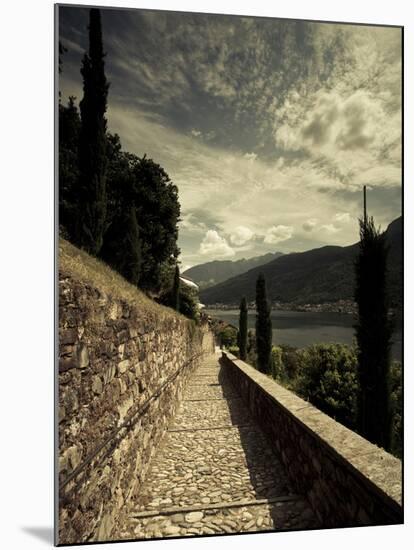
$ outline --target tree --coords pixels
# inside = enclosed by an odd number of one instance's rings
[[[319,409],[353,430],[355,425],[357,383],[357,357],[354,349],[344,344],[314,344],[299,352],[299,372],[297,379],[293,381],[294,390],[302,397],[308,400]]]
[[[247,356],[247,335],[248,327],[247,329],[248,313],[247,302],[245,297],[243,297],[240,304],[239,327],[239,339],[238,343],[239,347],[239,356],[241,360],[245,361]]]
[[[90,11],[89,28],[89,53],[85,53],[82,62],[81,72],[83,79],[83,98],[80,103],[81,124],[79,148],[79,171],[77,231],[76,239],[78,244],[88,252],[94,255],[98,254],[102,246],[105,227],[107,206],[106,189],[107,152],[106,147],[106,121],[105,114],[107,106],[108,85],[105,74],[100,10],[93,7]]]
[[[364,220],[359,220],[360,230],[360,239],[359,252],[355,265],[356,282],[355,295],[358,311],[357,322],[355,326],[358,351],[358,380],[359,384],[357,425],[359,433],[369,440],[385,448],[389,449],[391,426],[389,378],[392,325],[388,316],[387,267],[388,248],[385,240],[386,234],[375,228],[373,217],[367,218],[364,214]]]
[[[137,209],[142,243],[142,254],[143,258],[141,284],[141,288],[157,295],[161,290],[161,282],[162,272],[165,267],[175,267],[179,253],[177,245],[180,204],[178,200],[178,190],[162,167],[145,156],[133,164],[132,171],[134,179],[134,202]]]
[[[271,311],[270,304],[267,298],[266,291],[266,282],[263,274],[260,274],[257,280],[256,287],[256,337],[257,359],[257,366],[259,371],[267,374],[271,374],[272,362],[272,334]]]
[[[63,227],[70,240],[73,240],[75,231],[75,221],[77,217],[78,208],[77,197],[77,189],[79,177],[78,162],[78,152],[80,125],[80,119],[78,110],[75,103],[75,97],[70,96],[67,106],[59,104],[59,124],[58,128],[59,136],[59,157],[58,161],[59,171],[59,225]]]
[[[180,273],[178,263],[175,268],[173,283],[172,291],[171,302],[172,307],[177,311],[179,311],[180,295]]]

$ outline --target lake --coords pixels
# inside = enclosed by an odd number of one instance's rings
[[[273,331],[273,344],[284,344],[299,348],[303,348],[315,343],[337,343],[352,344],[354,336],[354,331],[353,327],[354,319],[353,315],[329,312],[304,312],[272,310],[271,316]],[[205,309],[205,313],[238,327],[239,319],[239,310],[227,310]],[[401,362],[402,352],[402,339],[401,332],[395,332],[393,338],[392,358]],[[248,315],[248,328],[255,328],[256,312],[251,310]]]

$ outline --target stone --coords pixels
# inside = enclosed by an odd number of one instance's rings
[[[74,344],[78,339],[78,333],[76,329],[75,328],[71,328],[69,329],[63,330],[60,335],[60,343],[61,345],[68,344]]]
[[[164,530],[165,535],[169,535],[171,536],[180,534],[180,529],[178,526],[173,525],[166,527]]]
[[[96,541],[104,541],[109,539],[113,528],[114,526],[114,520],[111,514],[110,515],[109,513],[104,516],[99,525],[98,530],[97,537]]]
[[[109,364],[111,365],[106,366],[104,370],[103,376],[103,380],[105,385],[112,381],[116,373],[116,368],[114,364]]]
[[[92,382],[92,390],[95,394],[100,395],[103,391],[103,386],[101,378],[98,376],[94,376]]]
[[[200,511],[196,511],[194,512],[190,512],[185,515],[185,521],[189,523],[194,523],[199,521],[204,517],[204,513]]]
[[[119,379],[120,387],[120,391],[121,395],[123,395],[127,389],[127,385],[124,379],[122,378]]]
[[[84,369],[88,367],[89,365],[89,354],[88,349],[86,345],[82,343],[81,343],[76,346],[77,360],[79,369]]]
[[[121,374],[125,373],[128,369],[130,366],[130,360],[128,359],[126,359],[119,362],[117,367],[118,369],[118,373]]]

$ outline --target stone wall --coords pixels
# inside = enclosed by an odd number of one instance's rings
[[[254,417],[268,436],[278,455],[282,460],[291,481],[297,492],[306,496],[323,527],[335,527],[403,523],[402,498],[402,472],[401,461],[354,433],[278,384],[272,379],[225,351],[222,356],[222,362],[233,383],[238,389]]]
[[[122,524],[124,502],[136,496],[152,457],[180,400],[188,375],[196,366],[204,353],[211,353],[214,348],[212,336],[207,327],[197,327],[193,323],[165,308],[138,306],[117,298],[61,270],[59,278],[59,363],[58,386],[59,416],[58,420],[59,486],[59,533],[57,542],[61,544],[116,539],[119,528]]]

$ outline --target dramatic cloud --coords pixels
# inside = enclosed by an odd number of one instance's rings
[[[214,258],[220,259],[227,258],[234,256],[235,254],[234,250],[230,247],[225,238],[221,237],[217,232],[213,230],[208,230],[203,240],[200,245],[200,254]]]
[[[368,185],[368,206],[370,214],[384,227],[401,213],[401,29],[211,15],[180,14],[171,12],[128,10],[102,10],[103,34],[109,90],[108,129],[120,135],[123,148],[140,156],[145,153],[163,166],[179,190],[181,213],[179,243],[183,264],[192,265],[212,259],[249,257],[278,249],[285,252],[303,250],[327,244],[350,244],[358,239],[358,220],[362,206],[362,185]],[[87,43],[88,9],[62,6],[59,10],[59,35],[67,51],[62,57],[62,72],[60,76],[61,102],[65,102],[70,94],[82,98],[80,65]]]

